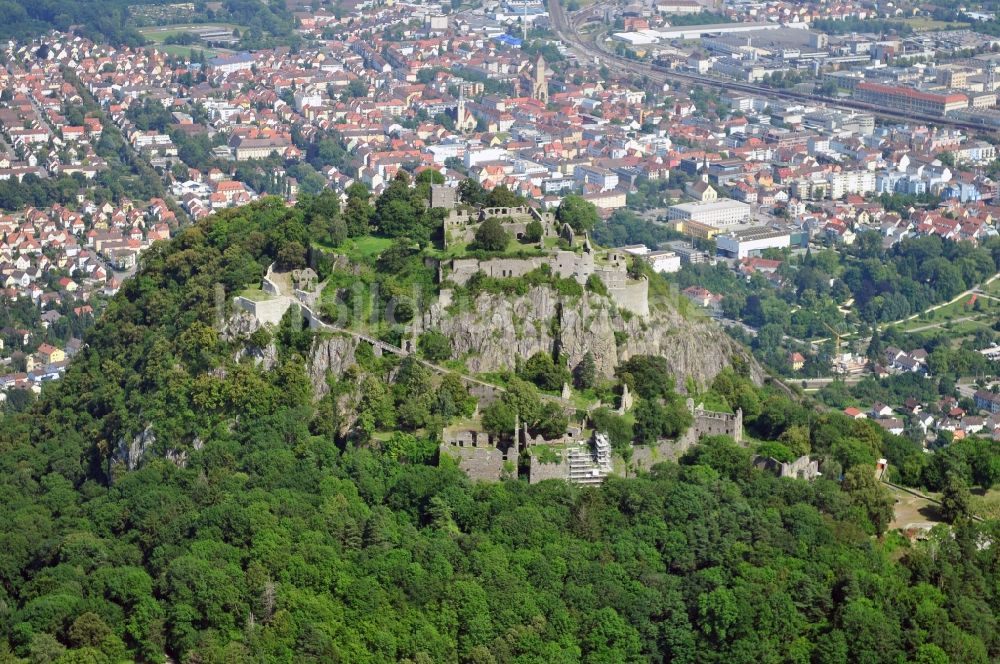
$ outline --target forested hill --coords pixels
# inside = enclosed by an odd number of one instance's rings
[[[277,330],[277,363],[263,371],[217,332],[219,283],[228,295],[256,281],[272,261],[310,247],[306,213],[267,200],[208,218],[145,255],[143,269],[116,296],[62,381],[49,387],[30,411],[0,422],[0,662],[164,662],[299,662],[524,663],[719,662],[874,663],[991,662],[999,658],[1000,550],[996,524],[977,525],[962,517],[915,547],[883,532],[892,506],[873,479],[869,461],[885,450],[868,425],[819,416],[728,371],[715,381],[717,399],[742,406],[754,436],[822,449],[848,464],[843,482],[780,480],[752,468],[748,451],[723,438],[707,439],[681,460],[634,479],[610,479],[598,490],[559,482],[474,484],[449,463],[434,464],[414,436],[400,435],[355,446],[340,439],[305,376],[304,341],[292,327]],[[194,437],[183,458],[163,452],[133,472],[110,472],[109,460],[122,440],[151,422],[161,447]]]
[[[122,0],[0,0],[0,39],[30,40],[52,29],[67,30],[72,27],[81,34],[95,41],[136,46],[143,44],[143,37],[134,29],[126,26],[127,7],[137,2]]]
[[[136,47],[145,44],[145,39],[135,26],[135,16],[130,16],[130,8],[145,5],[161,5],[174,4],[173,0],[0,0],[0,39],[32,40],[51,30],[72,31],[95,42]],[[219,14],[227,19],[249,26],[250,31],[291,39],[294,22],[282,2],[265,2],[261,0],[222,0]],[[200,0],[194,3],[195,12],[184,16],[186,22],[199,22],[214,16],[214,12],[206,12],[206,3]]]

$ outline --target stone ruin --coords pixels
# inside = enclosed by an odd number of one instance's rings
[[[546,255],[523,258],[498,257],[482,260],[475,258],[455,258],[442,264],[439,275],[439,281],[448,281],[463,287],[476,274],[480,272],[491,278],[519,278],[543,266],[548,266],[554,276],[565,279],[572,278],[583,286],[591,276],[596,275],[604,284],[612,301],[621,308],[644,317],[649,315],[648,294],[648,282],[644,276],[635,282],[629,279],[627,271],[627,259],[624,253],[614,250],[608,252],[606,256],[599,260],[587,240],[581,253],[565,250],[555,250]]]
[[[743,445],[743,415],[741,409],[737,409],[736,414],[706,410],[703,403],[696,406],[693,399],[687,398],[687,406],[694,419],[691,429],[695,431],[698,437],[722,435],[731,437],[738,445]]]
[[[443,430],[440,452],[457,459],[460,467],[472,479],[484,481],[498,481],[506,477],[516,477],[520,455],[528,454],[529,483],[536,483],[549,479],[559,479],[582,484],[601,484],[607,476],[614,473],[610,443],[605,433],[595,431],[588,440],[583,440],[584,428],[576,423],[569,426],[563,436],[552,440],[530,435],[526,426],[517,426],[513,441],[497,441],[483,431],[458,427]],[[729,413],[708,410],[689,397],[686,404],[694,419],[691,426],[679,439],[659,441],[656,445],[634,447],[631,465],[638,469],[647,470],[657,463],[677,460],[704,436],[725,435],[744,446],[742,409]],[[775,466],[775,471],[784,476],[811,479],[818,475],[818,465],[805,457],[789,464]],[[558,458],[554,461],[543,462],[529,450],[533,448],[547,447]],[[623,396],[623,402],[632,400],[627,390]]]
[[[654,445],[634,447],[631,463],[637,469],[648,470],[657,463],[668,461],[676,461],[700,440],[702,436],[711,436],[722,435],[731,437],[737,444],[744,446],[742,409],[737,409],[736,414],[706,410],[703,404],[695,405],[694,399],[688,398],[687,407],[693,418],[692,424],[686,432],[676,439],[659,441]]]
[[[450,210],[443,223],[444,247],[470,243],[474,240],[476,231],[485,220],[492,218],[499,219],[507,231],[516,238],[520,239],[526,232],[527,225],[534,221],[541,223],[543,231],[542,238],[555,236],[555,216],[549,212],[541,212],[529,206],[517,207],[484,207],[477,211],[473,211],[467,208],[455,208]]]
[[[790,462],[781,462],[774,458],[757,455],[754,459],[754,466],[759,469],[773,473],[779,477],[786,478],[800,479],[811,481],[820,476],[819,465],[818,461],[810,459],[809,455],[804,455]]]
[[[430,207],[451,210],[456,208],[458,201],[458,188],[445,185],[432,185],[430,193]]]
[[[457,428],[444,428],[439,449],[440,456],[447,455],[457,460],[460,469],[473,480],[488,481],[498,481],[510,476],[516,477],[519,459],[518,445],[510,442],[506,448],[501,447],[502,443],[483,431]]]
[[[556,462],[543,462],[535,455],[531,455],[529,469],[529,483],[535,484],[548,479],[560,479],[576,484],[596,486],[602,484],[605,478],[613,474],[612,449],[608,438],[604,433],[595,432],[588,441],[581,441],[553,450],[559,458]]]
[[[296,290],[307,292],[311,292],[315,290],[318,282],[318,274],[311,268],[307,267],[302,269],[292,270],[290,275],[293,285]]]

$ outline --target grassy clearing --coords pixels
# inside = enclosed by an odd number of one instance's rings
[[[973,489],[971,501],[971,508],[974,513],[986,519],[1000,519],[1000,489],[994,488],[984,494]]]
[[[1000,311],[1000,302],[987,298],[979,297],[975,306],[969,306],[971,296],[966,296],[946,306],[931,312],[925,316],[907,321],[900,326],[905,332],[934,325],[942,326],[952,324],[949,330],[954,331],[960,327],[967,327],[975,331],[995,321],[996,314]]]
[[[934,524],[944,522],[937,505],[928,500],[894,488],[882,485],[895,498],[894,517],[889,527],[891,529],[904,528],[926,524]],[[938,498],[938,496],[928,493],[929,498]]]
[[[390,247],[393,243],[393,239],[373,236],[365,236],[349,239],[339,246],[335,247],[314,240],[314,243],[326,250],[346,256],[353,261],[363,261],[377,256]]]
[[[393,242],[393,239],[371,236],[366,236],[350,240],[341,250],[352,260],[362,258],[368,258],[376,256],[380,254],[391,246]]]
[[[149,27],[142,28],[138,31],[147,39],[156,42],[162,42],[171,36],[176,36],[186,32],[196,34],[201,31],[210,30],[219,30],[224,29],[230,31],[237,29],[242,33],[246,28],[246,26],[230,23],[212,23],[210,24],[196,24],[171,26]]]
[[[220,55],[223,51],[200,47],[196,45],[166,45],[157,43],[154,46],[157,50],[171,56],[182,58],[190,58],[192,50],[196,52],[203,52],[206,58],[212,58]]]
[[[907,24],[916,31],[928,31],[958,29],[968,28],[970,24],[966,22],[951,22],[938,20],[927,17],[915,17],[902,20],[901,22]]]
[[[248,288],[240,292],[240,296],[255,302],[259,302],[269,300],[274,297],[270,294],[265,292],[259,288]]]

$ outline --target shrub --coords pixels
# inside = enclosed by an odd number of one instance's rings
[[[418,348],[423,356],[430,361],[435,362],[441,362],[450,358],[452,353],[452,343],[450,338],[439,332],[431,330],[421,335],[418,341]]]
[[[538,220],[533,220],[527,224],[523,236],[523,241],[530,243],[536,243],[541,240],[544,232],[542,225]]]
[[[586,289],[589,291],[600,295],[607,296],[608,292],[606,285],[596,274],[591,274],[588,278],[586,284]]]
[[[488,251],[503,251],[507,246],[510,238],[509,234],[503,227],[502,223],[497,218],[490,218],[483,222],[477,230],[475,234],[475,247]]]

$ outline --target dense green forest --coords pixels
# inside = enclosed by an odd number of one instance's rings
[[[725,438],[705,439],[677,464],[662,464],[638,478],[609,480],[598,490],[558,482],[473,484],[445,458],[437,462],[434,434],[418,431],[366,438],[343,438],[330,401],[313,402],[304,362],[312,343],[309,332],[286,323],[274,331],[278,362],[266,372],[238,349],[268,340],[219,334],[218,287],[231,294],[257,281],[268,263],[316,253],[311,238],[331,229],[315,200],[295,210],[269,199],[203,220],[145,255],[142,269],[112,300],[62,382],[49,385],[31,410],[0,421],[0,662],[160,662],[166,653],[181,662],[580,662],[614,664],[621,662],[984,662],[999,658],[1000,554],[997,525],[971,522],[965,501],[969,484],[990,482],[971,443],[941,462],[952,530],[943,526],[918,546],[886,533],[893,501],[872,477],[873,459],[884,454],[900,468],[933,466],[917,448],[866,423],[814,410],[775,390],[753,386],[743,365],[721,373],[706,396],[719,408],[743,408],[749,433],[779,457],[812,452],[824,457],[824,477],[814,482],[780,479],[752,468],[750,451]],[[641,397],[674,399],[653,359],[622,364]],[[148,461],[130,472],[112,460],[145,431]],[[373,392],[368,397],[397,412],[424,393]],[[545,382],[556,369],[540,358],[518,370],[525,379]],[[361,383],[374,371],[398,375],[411,368],[375,366],[347,371]],[[361,216],[385,223],[385,202]],[[423,217],[404,215],[424,237]],[[431,354],[443,341],[428,339],[421,350]],[[391,246],[385,261],[399,260],[400,245]],[[386,200],[405,207],[401,191]]]
[[[76,33],[94,41],[134,47],[143,45],[146,41],[133,24],[128,9],[136,5],[160,5],[171,4],[173,0],[0,0],[0,39],[32,40],[52,29],[66,31],[72,26]],[[294,22],[283,3],[267,3],[260,0],[223,0],[219,15],[247,27],[241,41],[241,48],[265,48],[280,44],[298,43],[298,39],[294,32]],[[182,20],[188,23],[215,19],[215,13],[207,10],[205,1],[200,0],[195,3],[195,14],[185,14]]]
[[[0,39],[32,39],[51,29],[66,30],[71,26],[77,26],[80,34],[95,41],[136,46],[143,44],[143,38],[136,30],[127,25],[127,6],[136,3],[131,0],[0,0],[0,14],[4,19],[0,26]]]

